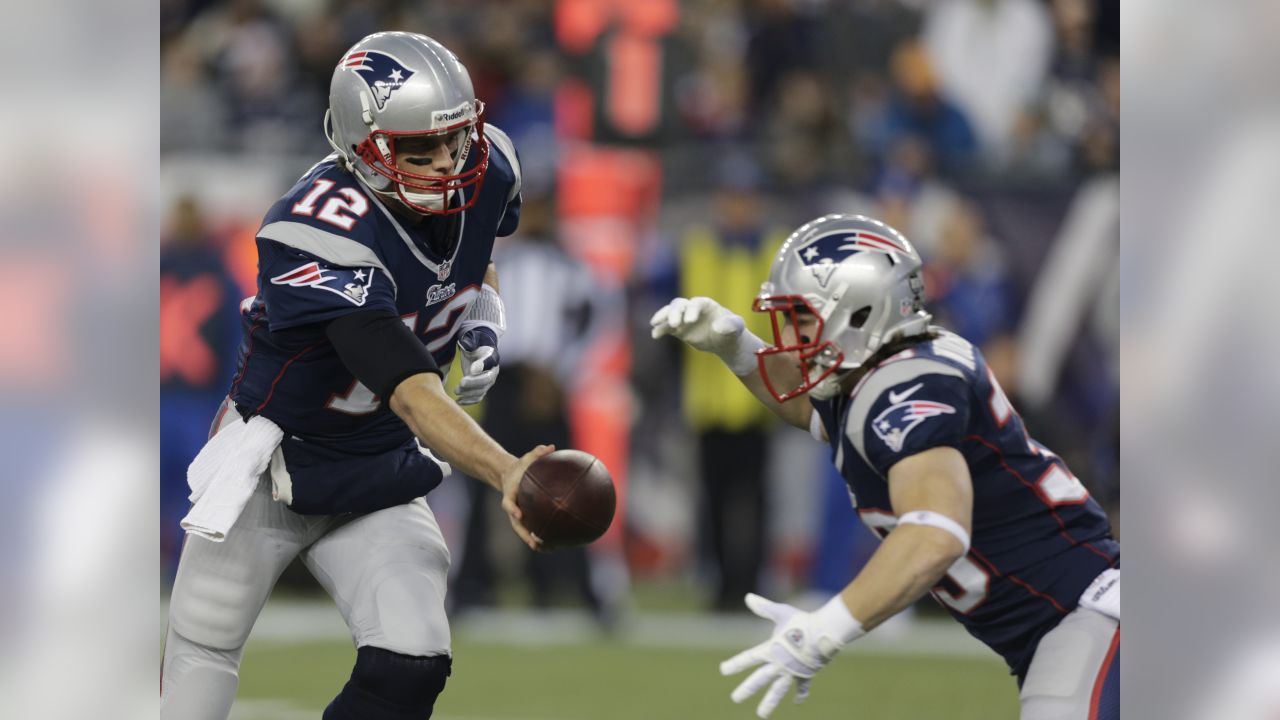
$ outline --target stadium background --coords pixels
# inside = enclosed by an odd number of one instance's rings
[[[647,316],[675,293],[741,274],[743,252],[764,257],[779,234],[824,211],[857,211],[880,215],[907,233],[926,254],[931,307],[942,321],[981,345],[1036,436],[1058,451],[1109,510],[1118,511],[1118,3],[1101,0],[876,0],[405,2],[390,0],[165,0],[161,5],[161,193],[165,210],[161,282],[162,574],[170,580],[181,538],[176,522],[185,509],[184,467],[200,444],[231,374],[238,334],[234,307],[253,290],[253,238],[261,213],[328,148],[320,129],[331,69],[343,50],[369,31],[399,29],[429,33],[462,56],[492,122],[510,133],[522,157],[526,211],[538,220],[517,234],[550,237],[591,270],[593,331],[565,391],[573,444],[604,458],[624,492],[618,521],[591,553],[596,587],[611,610],[604,619],[578,611],[568,592],[549,610],[530,610],[517,547],[496,527],[497,602],[456,616],[458,669],[439,707],[443,718],[750,717],[726,700],[733,683],[715,673],[715,662],[765,632],[762,620],[709,612],[721,570],[706,534],[703,455],[711,434],[746,436],[764,447],[765,517],[726,519],[767,528],[759,581],[764,593],[803,602],[833,592],[871,548],[820,448],[800,432],[735,418],[733,378],[689,360],[674,343],[648,340]],[[779,716],[829,717],[846,706],[880,717],[1013,717],[1014,687],[997,661],[923,603],[915,616],[868,638],[819,681],[806,714],[781,708]],[[351,653],[337,614],[304,571],[288,573],[249,644],[236,717],[315,717],[348,672]],[[468,496],[460,479],[430,496],[456,557],[466,529]]]

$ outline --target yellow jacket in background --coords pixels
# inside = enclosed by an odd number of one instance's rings
[[[711,227],[696,227],[687,232],[683,238],[680,261],[680,294],[684,297],[707,296],[743,317],[748,331],[753,332],[767,342],[772,342],[772,332],[767,315],[752,312],[752,303],[768,274],[775,253],[786,236],[785,231],[767,231],[757,248],[724,245]],[[711,430],[738,431],[765,425],[772,420],[772,413],[761,404],[716,356],[686,347],[683,390],[685,414],[692,429],[699,432]]]

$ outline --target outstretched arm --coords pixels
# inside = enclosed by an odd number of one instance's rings
[[[656,339],[670,334],[696,349],[717,355],[760,402],[789,424],[808,430],[813,409],[807,399],[799,396],[781,404],[768,392],[760,375],[756,351],[767,346],[765,342],[745,328],[745,322],[742,317],[728,310],[711,298],[697,297],[691,299],[675,298],[651,317],[651,336]],[[785,356],[775,355],[768,358],[770,378],[799,383],[799,369]]]
[[[776,623],[771,638],[721,663],[721,674],[730,675],[760,664],[730,695],[738,703],[769,686],[756,711],[762,719],[771,713],[794,684],[798,703],[806,697],[812,677],[848,644],[920,598],[942,579],[949,567],[967,551],[972,513],[972,488],[967,466],[959,452],[949,447],[936,447],[901,460],[889,470],[890,499],[900,522],[873,555],[866,566],[843,591],[813,613],[750,594],[746,603],[753,612]]]
[[[388,402],[390,409],[400,417],[423,444],[439,454],[446,461],[499,490],[515,531],[531,547],[537,550],[540,541],[529,533],[520,521],[521,513],[515,503],[516,490],[525,470],[533,461],[552,450],[549,446],[541,446],[517,459],[489,436],[447,395],[434,360],[411,330],[393,313],[382,309],[346,314],[326,325],[326,334],[343,363],[361,383]]]
[[[912,604],[938,583],[950,568],[968,549],[966,541],[971,531],[972,487],[967,465],[959,451],[949,447],[936,447],[904,459],[893,465],[889,473],[890,500],[900,523],[882,543],[863,569],[840,594],[852,615],[860,620],[865,630],[869,630]],[[955,525],[947,530],[938,525]]]
[[[434,373],[419,373],[399,383],[391,396],[390,407],[426,446],[439,453],[443,459],[496,489],[502,494],[502,504],[517,535],[534,550],[539,549],[541,541],[524,527],[521,521],[522,514],[515,501],[519,483],[526,469],[536,460],[554,450],[553,446],[541,445],[517,459],[494,440],[464,411],[449,397],[438,375]]]

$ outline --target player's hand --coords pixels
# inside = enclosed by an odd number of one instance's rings
[[[541,551],[542,540],[528,530],[522,523],[522,513],[516,502],[520,482],[526,470],[533,462],[555,450],[554,445],[539,445],[524,455],[501,476],[502,506],[507,513],[514,531],[532,550]]]
[[[734,352],[745,327],[745,323],[742,317],[726,309],[714,300],[706,297],[696,297],[689,299],[677,297],[654,314],[650,321],[652,338],[657,339],[669,334],[674,336],[698,350],[721,354]]]
[[[460,335],[458,342],[461,352],[461,364],[463,375],[457,387],[457,401],[461,406],[479,403],[496,381],[499,373],[499,356],[497,350],[498,337],[490,327],[480,326],[468,329]]]
[[[718,356],[738,375],[747,375],[756,368],[754,351],[765,345],[761,340],[745,330],[745,322],[742,317],[728,310],[712,299],[706,297],[682,298],[678,297],[656,312],[650,320],[652,338],[657,339],[667,335],[676,337],[698,350],[712,353]]]
[[[723,675],[732,675],[757,665],[761,665],[731,693],[731,699],[738,704],[767,686],[767,690],[756,709],[759,718],[768,718],[792,687],[796,688],[795,703],[803,702],[808,695],[812,677],[835,656],[843,645],[862,633],[861,628],[855,620],[856,633],[850,631],[850,627],[830,627],[826,608],[812,613],[805,612],[785,603],[774,602],[749,592],[745,597],[746,604],[753,613],[776,624],[769,639],[721,663],[720,670]]]

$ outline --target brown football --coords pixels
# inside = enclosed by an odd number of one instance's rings
[[[550,549],[586,545],[601,537],[609,528],[615,512],[616,498],[613,481],[603,463],[589,453],[567,449],[555,451],[537,460],[526,470],[518,489],[517,504],[521,510],[523,525],[543,541],[543,548]]]

